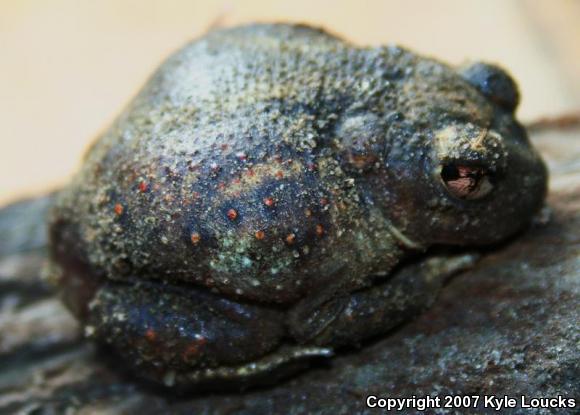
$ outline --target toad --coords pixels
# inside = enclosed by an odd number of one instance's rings
[[[384,333],[430,306],[448,276],[473,264],[478,247],[500,242],[525,228],[543,205],[547,186],[547,170],[514,115],[520,97],[513,78],[497,66],[479,62],[453,67],[396,46],[356,47],[324,31],[301,25],[257,24],[212,32],[181,49],[165,62],[113,124],[90,148],[78,173],[60,193],[50,216],[51,267],[65,303],[84,325],[86,334],[107,346],[142,377],[171,386],[231,381],[247,384],[296,370],[313,358],[331,356],[335,350]]]

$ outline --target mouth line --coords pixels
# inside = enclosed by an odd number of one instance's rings
[[[406,236],[396,227],[392,224],[388,222],[387,227],[390,233],[394,236],[396,240],[400,242],[404,247],[412,250],[425,251],[427,247],[419,243],[412,240]]]

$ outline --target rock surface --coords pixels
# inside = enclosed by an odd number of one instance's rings
[[[506,395],[517,398],[561,397],[580,399],[580,126],[568,126],[564,129],[539,127],[534,129],[532,139],[547,161],[551,172],[549,206],[551,219],[540,218],[533,228],[509,243],[489,251],[476,268],[453,279],[433,307],[414,321],[356,350],[348,350],[331,360],[277,385],[240,392],[231,391],[210,395],[192,391],[178,395],[135,382],[102,352],[83,340],[76,324],[41,277],[45,246],[43,219],[50,196],[17,203],[0,210],[0,413],[48,414],[73,413],[113,413],[134,414],[165,413],[228,414],[315,413],[326,414],[379,413],[384,410],[366,408],[366,396],[397,397],[459,395]],[[513,408],[501,413],[574,413],[572,409],[550,410]],[[433,409],[431,413],[467,413],[468,409]],[[411,407],[406,413],[419,412]]]

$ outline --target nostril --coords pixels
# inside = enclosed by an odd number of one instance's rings
[[[487,195],[493,190],[494,184],[493,174],[485,168],[476,166],[470,166],[454,163],[447,163],[442,166],[440,175],[445,186],[451,195],[460,199],[469,200],[473,200],[482,198]]]

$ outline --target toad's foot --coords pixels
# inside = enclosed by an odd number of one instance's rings
[[[129,368],[147,380],[178,388],[197,387],[217,383],[220,388],[225,385],[240,386],[251,385],[288,375],[307,366],[308,361],[316,357],[329,357],[333,352],[329,348],[314,346],[284,345],[285,330],[283,311],[263,305],[241,303],[221,297],[193,287],[174,286],[155,282],[140,282],[133,284],[107,281],[97,291],[88,308],[86,332],[115,351]]]
[[[479,254],[470,254],[430,256],[421,261],[402,268],[387,280],[379,281],[373,286],[348,294],[329,292],[324,302],[319,295],[312,302],[304,301],[298,304],[289,314],[288,319],[291,333],[300,343],[331,347],[355,344],[367,338],[384,333],[406,320],[410,319],[432,305],[445,281],[451,276],[472,266],[479,259]]]
[[[221,386],[230,382],[238,386],[251,385],[270,382],[272,378],[279,379],[292,374],[307,367],[312,359],[321,357],[325,358],[333,356],[333,349],[313,346],[284,346],[274,352],[250,363],[237,366],[226,366],[182,372],[170,371],[164,374],[163,381],[166,386],[181,385],[201,385],[219,382]]]

